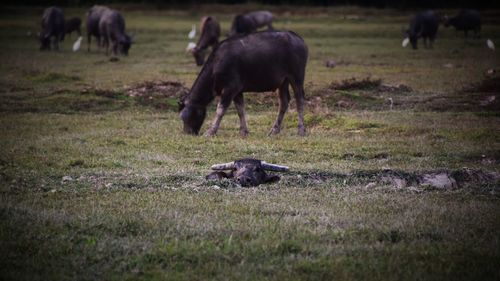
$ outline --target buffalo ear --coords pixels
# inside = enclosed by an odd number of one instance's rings
[[[265,183],[269,183],[276,182],[280,180],[280,177],[276,175],[266,175],[265,182]]]

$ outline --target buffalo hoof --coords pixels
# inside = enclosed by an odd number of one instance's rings
[[[298,131],[298,135],[300,136],[304,136],[306,135],[306,131],[305,128],[301,127],[303,128],[299,128]]]
[[[240,135],[243,137],[247,137],[249,133],[250,132],[246,129],[242,129],[241,131],[240,129]]]
[[[280,133],[280,128],[278,127],[274,127],[269,131],[268,136],[270,136],[275,135]]]
[[[204,136],[211,137],[212,137],[216,135],[216,131],[214,130],[210,129],[206,131],[204,135]]]

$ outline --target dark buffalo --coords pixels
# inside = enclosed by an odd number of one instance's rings
[[[222,117],[233,100],[240,120],[240,132],[243,136],[248,134],[244,105],[243,92],[261,92],[279,90],[280,99],[278,116],[269,134],[276,134],[280,132],[282,121],[290,100],[289,85],[293,88],[297,105],[298,117],[298,135],[305,135],[305,128],[303,122],[304,93],[303,89],[305,70],[308,54],[308,49],[302,38],[293,32],[266,31],[266,32],[253,33],[247,36],[230,38],[222,42],[210,55],[193,85],[188,95],[180,101],[180,116],[184,123],[184,132],[191,134],[198,134],[206,116],[206,109],[208,105],[216,96],[220,97],[214,122],[205,135],[215,135],[218,130]]]
[[[212,180],[219,180],[225,178],[235,179],[241,186],[257,186],[261,184],[279,181],[280,177],[276,175],[269,175],[265,172],[268,171],[286,172],[290,169],[285,166],[270,164],[260,160],[247,158],[234,161],[229,163],[212,165],[211,169],[217,171],[208,175],[205,179]],[[231,172],[222,172],[228,170]]]
[[[42,30],[39,35],[40,45],[40,50],[50,50],[52,45],[55,50],[59,50],[59,42],[63,40],[65,35],[64,24],[64,15],[61,9],[57,7],[50,7],[45,9],[43,15],[41,24]]]
[[[201,34],[199,39],[196,45],[191,51],[195,59],[197,65],[199,66],[203,65],[205,58],[206,50],[211,46],[213,50],[218,44],[221,31],[220,25],[216,18],[211,16],[207,16],[202,18],[200,26]]]
[[[272,23],[274,17],[272,13],[268,11],[254,11],[256,12],[251,12],[244,14],[237,15],[234,19],[232,25],[229,35],[232,36],[238,34],[246,34],[251,33],[257,31],[257,29],[261,27],[268,26],[268,30],[273,30]]]
[[[406,32],[407,37],[412,45],[413,49],[417,49],[417,42],[419,38],[423,38],[425,47],[432,48],[433,43],[435,39],[437,33],[440,20],[438,15],[433,11],[426,11],[416,15],[410,22],[410,28]],[[427,39],[429,39],[429,46],[427,43]]]
[[[78,17],[74,17],[70,19],[65,21],[64,28],[65,26],[65,34],[70,34],[75,31],[78,33],[78,36],[81,36],[81,24],[82,22],[80,18]]]
[[[112,52],[115,56],[119,54],[127,55],[132,43],[132,38],[125,33],[125,21],[122,15],[118,12],[114,10],[108,9],[102,13],[101,18],[99,22],[99,33],[103,40],[102,44],[106,49],[106,55],[109,51],[109,44],[111,43]]]
[[[450,18],[445,17],[444,24],[445,27],[453,26],[458,31],[464,31],[465,37],[467,39],[468,31],[470,30],[474,31],[474,33],[478,38],[481,27],[481,20],[480,13],[475,10],[461,10],[458,15]]]
[[[101,36],[99,30],[99,23],[102,15],[105,11],[109,10],[109,8],[105,6],[94,5],[94,6],[90,8],[86,15],[86,25],[88,45],[88,51],[90,51],[91,41],[92,36],[96,37],[96,40],[98,48],[102,47],[101,46]]]

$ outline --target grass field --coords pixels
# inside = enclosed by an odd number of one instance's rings
[[[462,35],[441,27],[433,49],[402,49],[401,27],[406,26],[412,11],[363,9],[354,7],[302,8],[238,6],[202,6],[181,10],[133,6],[118,6],[127,21],[127,29],[136,36],[129,55],[113,62],[93,45],[91,51],[70,52],[75,35],[63,43],[60,52],[40,52],[34,34],[38,31],[42,8],[2,7],[0,14],[0,273],[1,280],[446,280],[500,280],[500,185],[497,179],[474,179],[450,188],[435,188],[412,183],[399,188],[379,176],[390,171],[409,177],[433,171],[459,171],[465,167],[483,173],[500,173],[499,54],[486,48],[486,37],[500,45],[500,11],[483,11],[482,37],[464,42]],[[250,134],[246,139],[239,136],[237,115],[233,107],[224,118],[217,137],[183,135],[176,105],[179,95],[191,86],[200,69],[185,51],[188,31],[206,13],[218,17],[225,35],[236,12],[255,8],[271,9],[277,16],[275,28],[293,30],[303,36],[310,49],[306,80],[306,137],[297,136],[297,115],[294,102],[287,114],[281,135],[266,137],[277,114],[277,94],[245,94]],[[291,171],[283,174],[279,183],[244,189],[227,180],[218,182],[204,180],[211,164],[231,161],[245,156],[290,166]],[[147,84],[176,82],[167,96],[153,90],[138,96],[131,95]],[[84,8],[65,8],[65,16],[84,16]],[[212,103],[202,131],[206,130],[216,110]],[[326,60],[335,60],[335,68],[326,68]],[[497,70],[490,78],[484,74],[489,69]],[[357,88],[352,81],[362,81]]]

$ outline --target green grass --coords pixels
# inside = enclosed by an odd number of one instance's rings
[[[73,38],[62,43],[60,52],[39,52],[35,38],[26,35],[28,31],[36,34],[42,9],[9,7],[1,12],[0,23],[0,253],[0,279],[5,280],[442,280],[498,280],[500,276],[500,190],[498,182],[470,182],[455,189],[443,190],[417,187],[399,188],[374,180],[374,175],[390,168],[408,176],[425,171],[469,168],[499,173],[500,147],[498,93],[464,92],[461,88],[483,81],[486,69],[499,69],[499,55],[483,47],[486,37],[500,43],[498,11],[485,11],[482,38],[465,43],[454,31],[441,28],[434,49],[413,51],[401,48],[401,30],[412,13],[351,7],[293,9],[285,7],[228,6],[203,6],[187,10],[156,10],[149,7],[121,6],[128,28],[137,37],[129,56],[114,62],[93,47],[93,51],[70,52]],[[239,136],[237,115],[233,107],[226,115],[216,138],[183,135],[174,97],[151,94],[151,100],[127,95],[130,87],[153,81],[180,81],[189,89],[199,70],[192,57],[184,53],[190,28],[204,14],[215,14],[221,21],[224,35],[235,11],[267,7],[278,15],[275,27],[295,30],[306,39],[310,53],[306,77],[306,137],[297,136],[297,115],[293,101],[279,136],[266,137],[277,114],[277,94],[245,94],[250,134],[246,139]],[[243,189],[230,181],[205,181],[210,165],[243,157],[254,157],[291,167],[278,183]],[[331,86],[352,78],[362,80],[367,78],[391,85],[406,84],[412,91],[387,91],[375,87],[335,90]],[[83,15],[86,10],[66,8],[66,16]],[[215,113],[213,104],[202,130],[206,130]],[[483,107],[479,102],[496,95],[496,102]],[[325,61],[332,59],[339,63],[335,68],[325,68]],[[392,111],[389,107],[388,98],[395,100]],[[356,14],[360,19],[343,19]]]

